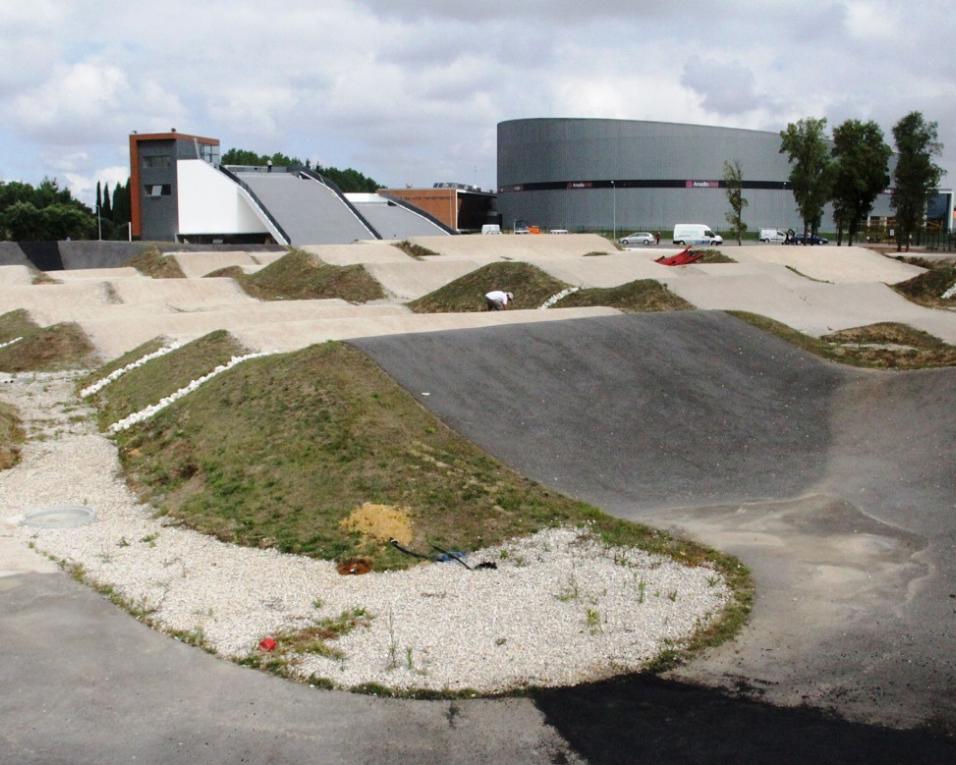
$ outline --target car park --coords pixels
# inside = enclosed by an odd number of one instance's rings
[[[787,236],[786,232],[775,228],[764,228],[760,230],[758,240],[764,243],[783,243],[787,240]]]
[[[792,237],[791,243],[801,245],[824,245],[829,243],[829,240],[816,234],[810,234],[806,235],[802,234],[797,234]]]
[[[708,226],[704,224],[675,224],[672,239],[674,245],[719,245],[723,244],[722,236],[716,233]]]
[[[636,232],[622,238],[618,241],[626,247],[634,245],[643,245],[645,246],[655,244],[656,240],[655,236],[649,232]]]

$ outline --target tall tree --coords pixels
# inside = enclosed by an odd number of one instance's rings
[[[749,201],[742,195],[743,181],[740,161],[735,159],[732,163],[725,160],[724,164],[723,181],[727,197],[731,210],[725,214],[726,219],[738,243],[738,247],[742,245],[742,237],[748,228],[742,217],[743,209],[749,205]]]
[[[100,181],[97,181],[96,186],[96,191],[95,210],[98,214],[102,209],[102,200],[101,185]]]
[[[892,152],[889,146],[885,143],[882,131],[875,122],[849,119],[833,130],[833,177],[832,198],[834,206],[834,216],[838,225],[838,245],[842,243],[843,230],[846,226],[848,237],[848,245],[852,245],[860,224],[869,214],[878,194],[889,185],[888,162]]]
[[[898,157],[894,175],[894,186],[892,194],[892,204],[896,211],[896,223],[897,247],[900,252],[904,243],[908,252],[913,233],[923,221],[929,199],[937,187],[943,171],[932,159],[942,152],[942,144],[937,141],[937,122],[926,122],[920,112],[914,111],[904,117],[893,127],[893,131]]]
[[[832,172],[829,148],[824,135],[827,119],[806,118],[788,125],[786,130],[781,132],[781,146],[779,151],[788,155],[791,166],[790,183],[798,210],[804,223],[804,234],[816,232],[819,227],[825,204],[830,198],[831,176]]]
[[[104,184],[103,194],[102,211],[103,217],[111,221],[113,217],[113,212],[111,198],[109,190],[108,182]]]

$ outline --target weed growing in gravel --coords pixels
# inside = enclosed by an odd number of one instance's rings
[[[638,594],[638,603],[641,604],[645,603],[647,585],[645,580],[642,577],[637,584]]]
[[[672,602],[676,602],[678,594],[676,590],[673,590],[668,593],[667,598]]]
[[[586,622],[589,632],[593,635],[600,634],[603,630],[601,624],[601,620],[600,613],[595,609],[589,607],[586,611]]]
[[[156,541],[159,537],[159,532],[155,532],[141,537],[139,541],[148,545],[149,547],[154,548],[156,547]]]
[[[335,618],[325,618],[310,626],[299,630],[279,632],[275,636],[276,643],[275,656],[285,657],[291,654],[312,654],[339,661],[345,660],[345,654],[339,649],[330,645],[328,641],[333,641],[357,628],[370,626],[373,617],[365,608],[357,607],[342,612]]]

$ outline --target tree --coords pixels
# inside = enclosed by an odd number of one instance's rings
[[[731,229],[737,240],[738,246],[742,246],[742,235],[748,228],[742,217],[742,210],[750,204],[742,195],[742,170],[739,160],[734,159],[733,163],[725,160],[724,164],[723,181],[725,188],[728,202],[731,208],[725,215],[727,221],[730,225]]]
[[[781,142],[780,153],[787,153],[791,166],[790,182],[799,213],[804,222],[804,234],[816,232],[820,224],[825,204],[830,199],[831,171],[830,153],[824,134],[826,119],[807,118],[788,125],[786,130],[781,132]]]
[[[103,198],[101,212],[104,218],[112,222],[113,216],[112,204],[108,184],[106,183],[103,190]]]
[[[937,139],[937,122],[925,122],[922,113],[915,111],[902,118],[893,128],[893,132],[898,156],[894,176],[894,186],[892,194],[892,205],[896,211],[897,247],[900,252],[904,241],[908,252],[912,235],[924,218],[929,199],[935,190],[942,175],[942,168],[933,162],[933,156],[941,154],[942,146]]]
[[[318,173],[339,187],[345,193],[360,192],[374,193],[382,186],[375,180],[350,167],[343,170],[333,167],[323,167],[316,163],[314,169]],[[278,152],[271,155],[261,155],[248,150],[231,148],[223,154],[220,161],[224,165],[247,165],[262,166],[271,161],[274,166],[304,166],[303,162],[296,157],[290,157]]]
[[[848,232],[848,245],[852,245],[860,224],[869,214],[878,195],[889,183],[888,162],[892,152],[889,146],[885,143],[882,131],[875,122],[849,119],[833,130],[833,177],[832,198],[834,206],[834,217],[838,225],[838,245],[842,244],[844,227]]]
[[[45,227],[42,211],[30,202],[17,201],[6,208],[3,213],[2,227],[12,241],[39,241],[44,239]]]

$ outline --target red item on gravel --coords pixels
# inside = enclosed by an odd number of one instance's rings
[[[699,260],[703,257],[703,253],[697,253],[691,252],[691,247],[689,246],[675,255],[658,258],[655,262],[668,266],[675,266],[691,264]]]
[[[263,651],[272,651],[276,649],[277,643],[275,639],[271,636],[267,636],[262,639],[259,643],[259,649]]]

